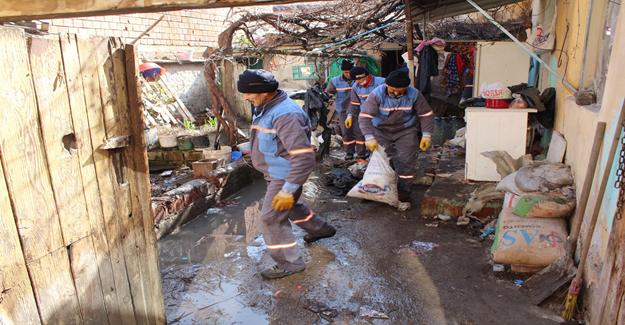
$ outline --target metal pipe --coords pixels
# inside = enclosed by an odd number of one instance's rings
[[[383,25],[359,34],[357,34],[349,38],[347,38],[341,41],[327,45],[318,50],[322,51],[322,52],[332,47],[338,46],[362,37],[369,34],[373,33],[385,28],[396,25],[402,22],[397,21],[394,21],[394,22]]]
[[[566,80],[565,77],[561,76],[558,72],[553,69],[537,55],[533,51],[528,48],[512,34],[504,27],[496,21],[483,9],[472,0],[465,0],[474,7],[492,23],[496,26],[518,45],[522,49],[529,55],[536,60],[542,64],[544,68],[560,79],[560,80],[564,86],[574,93],[577,93],[578,89],[577,89]]]

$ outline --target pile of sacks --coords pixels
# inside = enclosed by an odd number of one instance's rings
[[[565,253],[565,242],[568,235],[567,228],[567,218],[573,214],[576,203],[573,177],[570,167],[561,163],[531,162],[505,176],[497,185],[497,189],[505,192],[504,205],[497,222],[495,240],[491,248],[494,262],[512,265],[513,268],[536,271],[550,264]]]

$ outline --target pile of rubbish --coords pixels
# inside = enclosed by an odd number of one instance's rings
[[[576,203],[574,181],[570,167],[564,164],[539,161],[532,162],[524,159],[514,160],[505,153],[500,152],[496,155],[490,154],[491,158],[497,163],[499,172],[503,178],[497,185],[496,189],[505,193],[503,208],[499,216],[495,229],[495,239],[491,249],[494,263],[511,265],[512,271],[534,273],[549,265],[565,253],[565,243],[568,235],[567,228],[567,218],[571,216],[574,211]]]

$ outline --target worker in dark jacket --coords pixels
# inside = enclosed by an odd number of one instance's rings
[[[254,114],[251,128],[252,162],[255,168],[264,174],[268,184],[261,212],[261,220],[264,226],[263,233],[267,248],[276,265],[261,272],[262,277],[270,279],[279,278],[303,271],[305,266],[291,228],[291,222],[308,232],[303,238],[307,243],[335,235],[336,230],[298,200],[302,192],[302,187],[313,170],[315,163],[315,154],[310,142],[311,130],[309,118],[301,108],[282,91],[278,89],[279,85],[272,74],[264,70],[246,70],[240,75],[237,84],[238,91],[243,93],[243,98],[254,105]]]
[[[365,140],[358,123],[358,118],[360,111],[360,106],[367,98],[373,89],[380,85],[384,84],[384,78],[378,77],[371,75],[367,69],[363,67],[353,67],[350,71],[351,78],[354,82],[350,95],[350,102],[348,114],[345,122],[345,126],[347,129],[351,129],[355,140],[355,147],[357,158],[364,159],[366,158]]]
[[[349,160],[353,159],[356,144],[353,133],[353,130],[345,127],[345,122],[348,112],[350,100],[350,93],[352,89],[353,82],[350,77],[350,69],[354,66],[351,60],[343,60],[341,64],[342,75],[332,78],[326,88],[326,93],[336,95],[335,102],[335,109],[339,117],[339,125],[341,129],[341,133],[346,154],[345,159]]]
[[[365,138],[366,147],[372,152],[378,148],[378,143],[383,146],[398,176],[399,201],[408,202],[411,188],[416,171],[416,157],[418,148],[425,152],[429,147],[431,142],[431,135],[433,128],[433,112],[425,99],[416,88],[410,86],[410,81],[407,71],[395,70],[386,77],[385,84],[375,88],[361,107],[359,118],[360,127]],[[420,142],[418,138],[419,126],[423,134]]]

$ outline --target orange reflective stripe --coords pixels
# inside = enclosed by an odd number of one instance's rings
[[[307,153],[314,153],[314,149],[312,147],[310,148],[305,148],[293,150],[289,151],[290,156],[291,155],[295,155]]]
[[[365,144],[365,142],[363,141],[355,141],[357,145],[358,144]]]
[[[399,175],[398,174],[399,178],[406,179],[410,179],[414,178],[414,175]]]
[[[360,95],[357,96],[365,98],[369,97],[369,94],[364,94]]]
[[[360,103],[356,102],[351,102],[352,105],[360,105]]]
[[[303,223],[308,221],[313,218],[314,214],[311,210],[311,212],[305,219],[299,220],[297,220],[291,221],[295,224]]]
[[[359,116],[362,117],[370,118],[373,119],[374,117],[368,114],[364,113],[361,112]]]
[[[343,141],[343,144],[346,145],[354,144],[356,141],[354,140],[352,141]]]
[[[340,90],[341,91],[346,90],[350,90],[353,88],[349,87],[344,87],[346,88],[336,88],[336,90]]]
[[[423,117],[432,116],[434,114],[433,111],[428,111],[430,112],[420,115],[419,116],[419,117]]]
[[[382,110],[387,111],[407,111],[412,109],[412,107],[400,107],[392,108],[394,107],[391,107],[387,108],[381,108]]]
[[[281,249],[294,247],[298,244],[295,242],[287,244],[270,245],[267,245],[267,248],[270,249]]]
[[[277,130],[275,129],[269,129],[261,127],[257,125],[252,125],[251,128],[252,130],[256,130],[263,133],[269,133],[273,134],[277,133]]]

